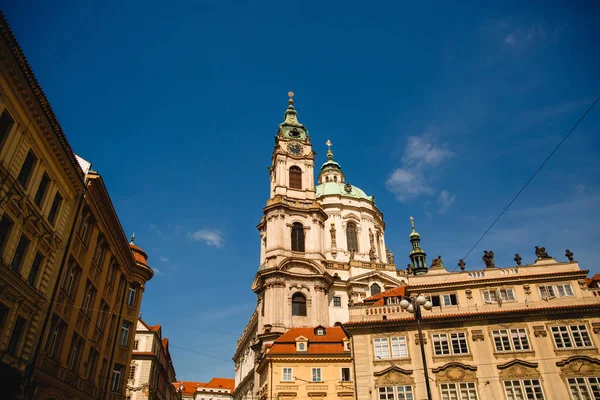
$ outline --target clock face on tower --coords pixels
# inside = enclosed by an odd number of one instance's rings
[[[289,144],[288,147],[288,151],[293,155],[300,155],[302,151],[302,146],[299,144]]]

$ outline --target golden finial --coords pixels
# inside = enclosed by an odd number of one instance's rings
[[[294,104],[294,99],[293,101],[294,93],[295,92],[289,91],[288,94],[289,98],[288,102],[290,105]]]
[[[332,142],[328,139],[326,143],[326,144],[328,147],[327,156],[328,160],[332,160],[333,158],[333,154],[331,150]]]
[[[413,230],[415,229],[414,218],[411,216],[410,215],[411,226]]]

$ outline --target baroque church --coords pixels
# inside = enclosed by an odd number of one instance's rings
[[[376,206],[374,196],[370,196],[347,179],[340,164],[334,160],[331,144],[328,139],[327,160],[315,171],[315,156],[308,131],[299,121],[291,91],[287,109],[276,135],[270,171],[270,194],[258,227],[261,240],[260,264],[251,288],[257,295],[257,306],[238,342],[234,358],[236,373],[236,399],[252,398],[253,389],[260,385],[254,366],[265,355],[265,350],[279,337],[291,328],[341,325],[349,321],[349,305],[371,296],[406,283],[406,271],[396,269],[392,252],[386,248],[384,216]],[[424,254],[420,248],[418,235],[413,228],[411,257],[415,268],[424,265]]]

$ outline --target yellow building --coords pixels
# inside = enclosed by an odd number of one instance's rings
[[[544,248],[536,248],[536,259],[531,265],[522,265],[520,255],[515,256],[515,266],[499,267],[495,265],[493,252],[486,251],[483,258],[484,269],[466,271],[461,259],[459,272],[448,271],[439,256],[428,269],[425,260],[425,253],[420,246],[420,238],[413,225],[411,258],[413,262],[406,274],[408,284],[371,297],[350,307],[350,322],[343,325],[350,335],[356,373],[357,398],[361,400],[382,400],[427,399],[426,371],[431,392],[431,399],[536,399],[600,399],[600,292],[594,279],[586,279],[587,271],[581,269],[570,251],[566,251],[567,262],[560,262],[549,256]],[[426,367],[421,357],[421,343],[425,354]],[[419,337],[417,319],[421,326],[423,336]]]
[[[64,400],[73,398],[84,399],[124,399],[126,376],[131,360],[135,333],[145,282],[152,278],[153,272],[147,264],[147,255],[134,242],[128,243],[101,177],[96,171],[88,170],[86,177],[86,192],[84,201],[61,273],[46,321],[33,374],[35,385],[33,398],[43,400],[49,399]]]
[[[55,116],[24,55],[1,12],[0,14],[0,270],[0,364],[17,370],[30,372],[34,350],[40,336],[41,328],[55,284],[84,189],[84,175]]]
[[[292,328],[275,340],[258,364],[256,369],[259,379],[258,400],[277,399],[283,400],[302,399],[354,399],[354,390],[351,355],[348,340],[341,327],[328,327],[318,326],[314,328]]]

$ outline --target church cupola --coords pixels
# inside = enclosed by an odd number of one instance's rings
[[[288,94],[289,97],[288,102],[288,106],[284,115],[284,121],[279,125],[278,136],[288,139],[310,142],[308,132],[303,124],[299,123],[297,112],[294,107],[294,102],[293,98],[294,94],[291,90]]]
[[[332,144],[330,140],[327,140],[326,145],[328,146],[327,157],[327,161],[322,166],[318,178],[318,183],[323,184],[329,182],[337,182],[341,183],[345,182],[345,176],[341,170],[340,164],[333,160],[333,153],[331,149]]]
[[[409,256],[412,262],[412,266],[410,264],[409,273],[411,269],[414,275],[421,275],[426,274],[428,270],[426,262],[426,254],[423,250],[420,245],[420,235],[415,229],[414,218],[410,216],[412,231],[409,236],[412,248],[409,254]]]

